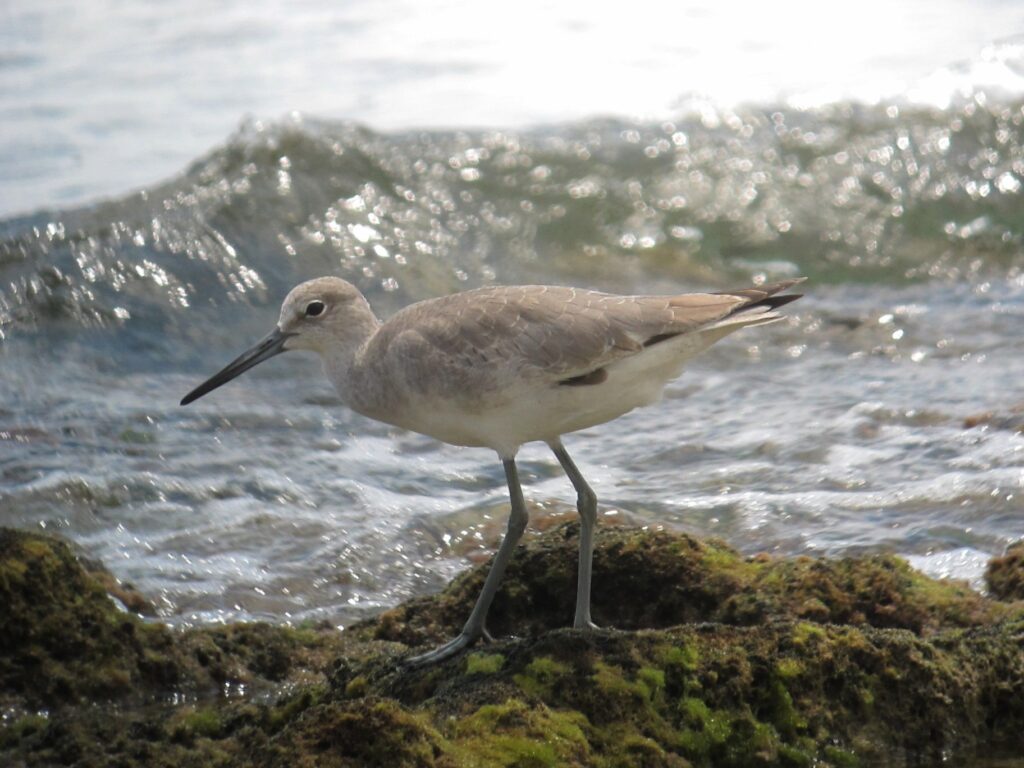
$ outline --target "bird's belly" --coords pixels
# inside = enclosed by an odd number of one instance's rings
[[[513,456],[520,445],[533,441],[554,441],[561,435],[611,421],[637,408],[658,401],[666,384],[679,375],[686,361],[710,343],[705,339],[686,336],[654,346],[640,354],[616,361],[606,367],[606,377],[592,384],[565,385],[549,379],[523,379],[503,388],[456,397],[424,396],[406,396],[399,406],[382,413],[366,413],[374,418],[456,445],[490,447],[506,458]]]
[[[561,435],[610,421],[634,409],[658,399],[663,383],[659,382],[654,386],[635,385],[627,393],[612,385],[576,386],[549,385],[542,388],[532,388],[489,404],[467,404],[441,399],[413,404],[387,420],[397,425],[454,445],[489,447],[506,457],[514,455],[520,444],[533,441],[553,441]]]

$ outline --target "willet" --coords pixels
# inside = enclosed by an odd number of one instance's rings
[[[598,500],[561,442],[562,435],[609,421],[638,407],[653,403],[690,358],[737,329],[780,321],[778,308],[798,298],[799,294],[778,295],[801,280],[733,291],[662,296],[623,296],[556,286],[487,287],[412,304],[381,324],[359,289],[339,278],[323,277],[297,285],[285,298],[275,330],[183,398],[184,406],[261,362],[289,349],[309,350],[320,354],[326,373],[347,405],[360,414],[456,445],[492,448],[502,460],[512,505],[508,527],[472,613],[458,637],[408,662],[417,665],[443,660],[487,635],[485,619],[510,557],[529,519],[514,459],[525,442],[545,441],[551,449],[577,492],[577,508],[581,519],[575,628],[594,628],[590,611],[592,552]]]

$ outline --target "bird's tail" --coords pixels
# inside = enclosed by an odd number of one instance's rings
[[[806,278],[800,277],[760,287],[718,292],[719,295],[729,295],[748,299],[747,303],[742,304],[725,317],[701,330],[706,331],[724,329],[735,330],[741,327],[748,327],[768,324],[783,319],[784,315],[776,310],[800,298],[804,294],[782,294],[781,292],[803,282]]]

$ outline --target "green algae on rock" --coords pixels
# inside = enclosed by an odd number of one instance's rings
[[[595,621],[622,629],[661,628],[697,622],[755,625],[777,618],[866,626],[904,628],[924,634],[941,628],[980,626],[1012,614],[1012,609],[982,598],[964,583],[934,580],[912,569],[902,558],[886,555],[837,559],[745,557],[722,542],[673,533],[601,527],[594,556],[595,582],[593,609]],[[508,586],[499,593],[488,615],[492,635],[535,634],[566,625],[573,612],[577,525],[565,525],[520,547],[507,569]],[[421,646],[457,631],[486,574],[486,568],[475,568],[457,577],[441,595],[409,601],[354,629],[358,633],[370,628],[376,638]]]
[[[629,765],[641,762],[632,751],[642,746],[647,764],[670,765],[684,759],[693,765],[715,766],[843,764],[854,759],[874,760],[898,750],[933,759],[957,750],[964,754],[992,744],[1019,744],[1017,729],[1024,720],[1024,656],[1021,652],[1021,621],[992,628],[942,632],[930,642],[906,630],[860,628],[781,621],[754,628],[714,624],[629,633],[609,631],[588,635],[563,628],[535,638],[496,645],[507,660],[485,688],[451,664],[441,673],[423,673],[434,683],[418,686],[415,672],[406,671],[371,682],[370,687],[414,710],[434,710],[442,724],[468,717],[482,705],[499,706],[517,702],[571,716],[585,738],[586,765]]]
[[[116,608],[100,581],[88,574],[67,545],[52,538],[0,529],[0,600],[5,614],[0,624],[0,692],[24,698],[30,705],[45,706],[82,699],[116,698],[132,691],[136,686],[157,685],[168,687],[179,681],[178,668],[168,657],[176,652],[172,635],[163,625],[147,624]]]
[[[0,694],[15,706],[0,722],[0,760],[28,765],[131,766],[437,766],[646,766],[699,767],[897,765],[974,754],[980,747],[1024,751],[1024,605],[985,599],[960,584],[930,580],[892,556],[826,560],[744,557],[722,543],[644,530],[600,529],[595,564],[597,618],[621,629],[586,633],[564,628],[571,616],[576,527],[570,524],[536,537],[516,552],[495,605],[493,632],[521,632],[520,639],[496,641],[432,668],[406,669],[400,659],[458,627],[486,569],[465,572],[441,595],[414,600],[340,634],[328,628],[293,629],[257,624],[174,632],[120,611],[62,542],[32,534],[0,531],[0,593],[22,625],[16,630],[0,629]],[[54,633],[61,623],[87,636],[61,649]],[[226,683],[257,682],[258,695],[221,695]],[[63,685],[31,687],[41,669],[58,672]],[[97,685],[95,669],[116,670],[121,686]],[[148,703],[133,705],[126,691],[139,686],[150,694]],[[186,702],[172,707],[165,697],[184,691]]]
[[[142,619],[118,606],[107,593],[114,589],[121,603],[144,607],[144,598],[135,598],[96,563],[80,559],[68,544],[52,537],[0,528],[0,601],[4,614],[0,626],[0,700],[25,710],[73,704],[80,701],[147,700],[185,693],[191,696],[221,690],[225,682],[281,681],[292,675],[300,679],[304,670],[324,668],[329,659],[324,653],[336,643],[336,633],[322,633],[261,624],[241,624],[177,633],[163,624]]]
[[[992,596],[1000,600],[1024,600],[1024,542],[1017,542],[1009,547],[1002,557],[993,558],[988,564],[985,574],[986,583]]]

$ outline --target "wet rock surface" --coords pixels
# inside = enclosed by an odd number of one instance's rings
[[[401,659],[456,632],[467,615],[487,568],[469,569],[439,595],[412,601],[341,633],[326,626],[300,629],[251,623],[179,632],[125,610],[107,596],[110,589],[131,592],[92,563],[87,570],[67,543],[34,534],[0,530],[0,598],[6,614],[0,625],[0,764],[103,766],[764,766],[928,765],[955,756],[963,764],[982,751],[1024,752],[1024,603],[986,599],[959,583],[932,580],[889,556],[828,560],[742,556],[723,543],[636,529],[601,528],[595,558],[595,620],[613,628],[587,634],[566,628],[573,609],[577,528],[566,524],[534,538],[517,551],[493,609],[490,629],[497,637],[516,633],[425,670],[404,668]]]

